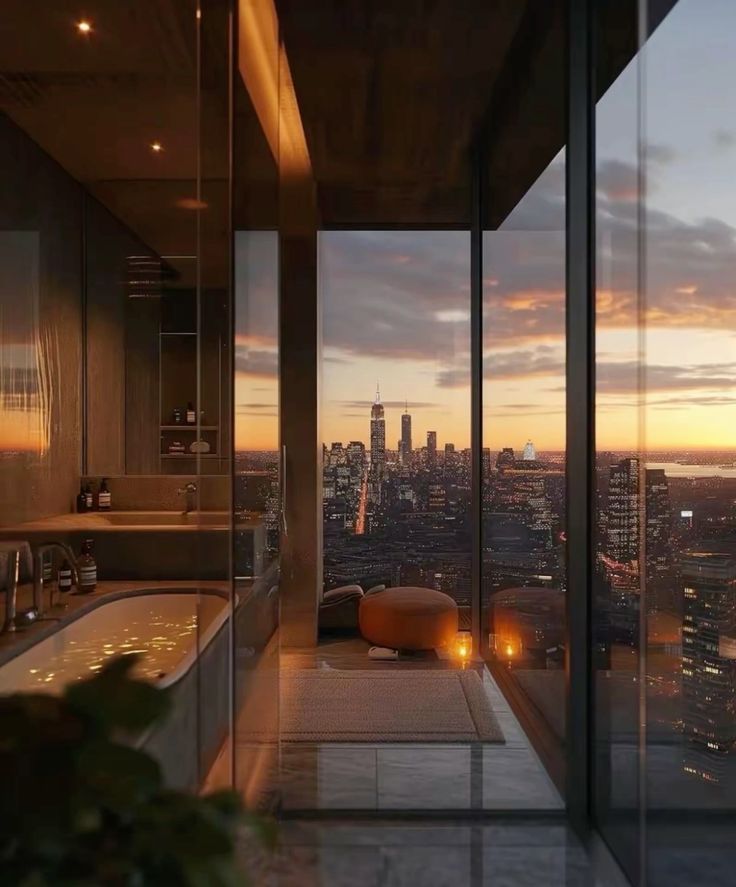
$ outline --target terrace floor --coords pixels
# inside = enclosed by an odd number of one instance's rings
[[[280,742],[280,807],[285,811],[406,811],[423,812],[462,811],[564,811],[563,802],[499,687],[483,663],[473,663],[503,734],[504,742]],[[382,662],[368,659],[368,643],[359,638],[329,640],[307,650],[282,650],[280,656],[281,691],[291,669],[392,671],[400,674],[415,669],[451,669],[460,667],[452,660],[436,658]]]
[[[316,822],[300,820],[282,822],[279,827],[280,839],[277,852],[269,855],[255,848],[252,837],[244,834],[240,849],[255,887],[443,887],[539,887],[586,887],[621,884],[615,875],[605,876],[597,859],[594,864],[583,847],[563,822],[531,818],[518,821],[501,818],[478,823],[443,820],[420,823],[388,818],[352,820],[341,818]]]

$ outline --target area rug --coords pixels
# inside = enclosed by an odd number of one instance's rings
[[[280,732],[282,741],[320,743],[332,742],[411,743],[439,742],[504,742],[503,734],[477,672],[456,670],[413,670],[400,673],[372,670],[286,669],[281,676]]]

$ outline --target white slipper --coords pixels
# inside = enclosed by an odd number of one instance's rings
[[[381,660],[398,660],[398,650],[377,646],[372,646],[368,652],[368,657],[372,659]]]

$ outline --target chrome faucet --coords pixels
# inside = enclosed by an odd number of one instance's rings
[[[44,569],[46,553],[60,550],[71,566],[73,583],[78,586],[78,572],[76,556],[68,544],[60,542],[48,542],[38,545],[34,552],[34,567],[33,604],[31,612],[34,619],[40,618],[44,611],[43,591],[44,587]],[[53,606],[53,585],[49,602],[49,607]]]
[[[183,514],[188,514],[196,509],[196,504],[197,484],[193,482],[188,482],[184,487],[177,490],[177,494],[185,496],[185,507]]]
[[[17,592],[20,567],[21,547],[7,550],[7,566],[5,612],[5,617],[2,628],[2,633],[12,632],[16,632],[17,600]]]

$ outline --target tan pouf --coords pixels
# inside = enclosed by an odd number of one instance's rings
[[[373,644],[394,649],[415,650],[428,650],[452,643],[458,630],[458,614],[456,602],[446,594],[432,589],[416,587],[397,587],[366,596],[361,601],[359,611],[359,624],[362,636]]]

